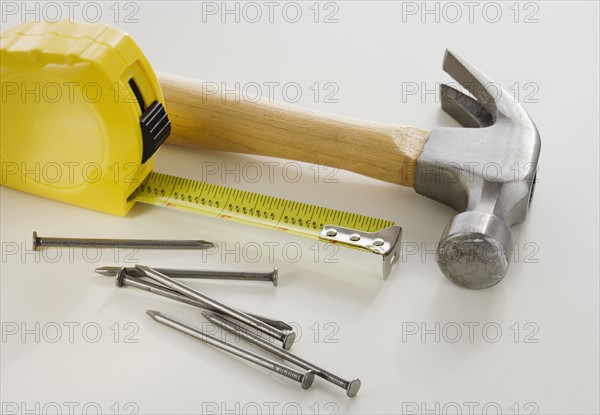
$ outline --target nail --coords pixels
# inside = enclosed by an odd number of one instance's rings
[[[358,392],[361,386],[361,381],[357,378],[350,381],[344,379],[312,363],[307,361],[288,351],[284,350],[241,327],[227,320],[222,317],[211,312],[203,311],[202,315],[210,321],[221,328],[236,334],[254,344],[305,369],[313,371],[316,375],[340,387],[345,390],[348,397],[354,397]]]
[[[126,248],[155,249],[204,249],[213,247],[213,243],[201,240],[155,240],[133,239],[106,239],[84,238],[67,238],[45,237],[39,236],[34,230],[33,235],[33,251],[41,247],[46,246],[79,247],[103,247]]]
[[[274,286],[278,286],[278,269],[276,266],[272,272],[259,273],[249,272],[225,271],[197,270],[162,268],[152,268],[155,270],[172,278],[188,278],[228,280],[253,281],[268,281],[272,282]],[[99,274],[112,277],[119,273],[120,267],[105,266],[94,269]],[[140,277],[145,274],[133,267],[127,267],[127,274],[134,277]]]
[[[248,325],[282,342],[284,349],[290,349],[297,335],[293,332],[286,333],[271,326],[253,317],[248,315],[209,297],[169,277],[146,266],[140,265],[135,265],[137,269],[143,271],[146,276],[162,284],[171,289],[196,300],[209,305],[221,313],[232,317],[239,321]]]
[[[157,311],[147,309],[146,313],[154,320],[193,337],[247,360],[281,375],[285,376],[300,383],[303,389],[308,389],[312,384],[314,380],[314,373],[310,371],[303,373],[292,368],[281,364],[235,345],[221,340],[192,326]]]
[[[115,283],[118,287],[127,286],[136,288],[161,296],[207,310],[216,312],[217,310],[203,303],[180,294],[177,292],[151,282],[127,275],[129,268],[121,268],[115,277]],[[287,330],[292,332],[293,328],[284,322],[266,317],[245,312],[257,319],[262,321],[267,324],[280,330]]]

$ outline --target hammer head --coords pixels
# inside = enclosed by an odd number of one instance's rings
[[[439,267],[448,278],[460,286],[475,289],[487,288],[499,282],[506,273],[512,255],[512,238],[510,227],[525,220],[533,193],[541,142],[537,129],[527,113],[506,90],[450,51],[446,51],[442,68],[471,94],[473,98],[447,85],[440,86],[442,108],[466,128],[438,128],[433,130],[417,163],[415,191],[460,211],[447,225],[438,246],[436,257]]]

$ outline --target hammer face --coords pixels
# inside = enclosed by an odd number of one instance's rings
[[[445,276],[458,285],[472,289],[481,289],[490,287],[501,281],[507,272],[512,242],[512,236],[508,227],[498,217],[480,212],[468,211],[455,216],[447,225],[442,236],[436,255],[436,259]]]
[[[437,252],[438,264],[445,275],[454,282],[464,287],[476,289],[489,287],[499,282],[506,273],[511,255],[512,236],[509,227],[526,219],[531,198],[540,150],[540,137],[533,122],[525,111],[506,90],[500,87],[500,96],[492,97],[488,85],[495,85],[488,77],[452,53],[447,51],[443,68],[473,94],[477,101],[455,90],[452,95],[442,99],[444,109],[465,126],[482,128],[439,128],[432,131],[417,164],[415,187],[417,192],[462,212],[451,220],[444,230]],[[448,87],[443,87],[441,93],[448,92]]]

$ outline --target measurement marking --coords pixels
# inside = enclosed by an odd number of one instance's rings
[[[174,184],[171,188],[171,190],[169,194],[169,196],[167,196],[166,203],[168,203],[171,198],[172,195],[175,189],[175,188]]]

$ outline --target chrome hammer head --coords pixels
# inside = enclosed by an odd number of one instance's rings
[[[526,112],[506,90],[450,51],[446,51],[442,68],[472,95],[474,99],[447,85],[440,86],[442,108],[466,128],[438,128],[433,130],[417,163],[415,191],[460,211],[447,225],[442,235],[436,257],[440,269],[451,280],[461,286],[474,289],[487,288],[499,282],[505,275],[511,258],[512,242],[510,226],[525,220],[533,192],[541,143],[537,129]]]

